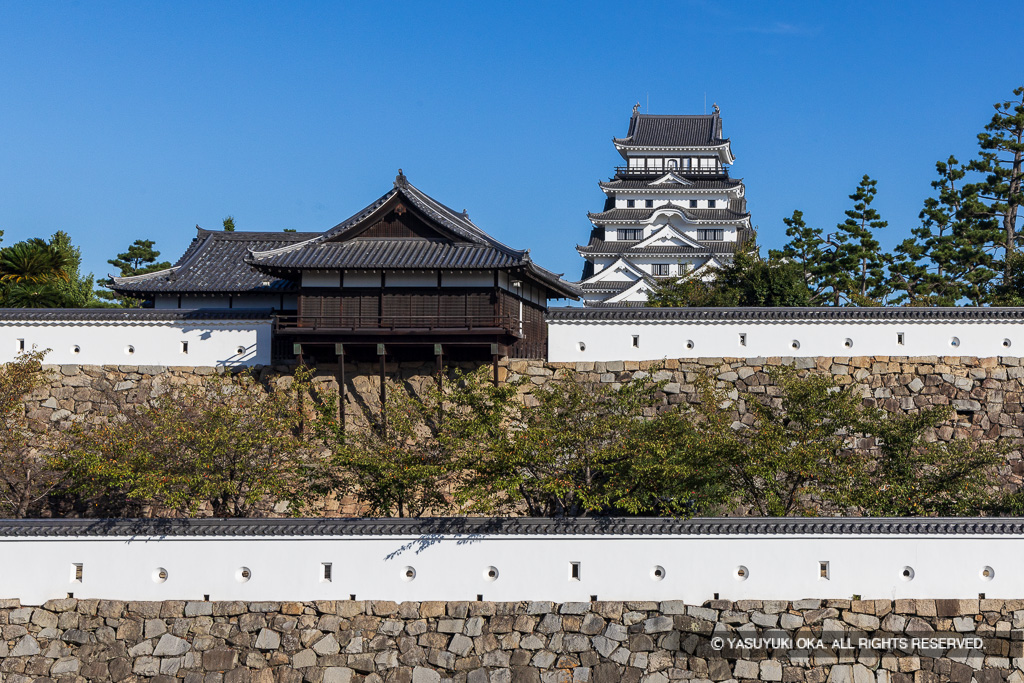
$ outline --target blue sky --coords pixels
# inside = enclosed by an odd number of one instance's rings
[[[175,261],[195,234],[194,225],[218,230],[225,215],[234,215],[239,230],[325,230],[388,191],[399,166],[418,187],[455,209],[467,209],[477,224],[512,247],[530,248],[537,262],[577,280],[583,263],[573,248],[590,234],[586,212],[600,210],[604,198],[597,186],[620,160],[609,140],[625,134],[633,103],[654,114],[701,113],[717,101],[737,159],[732,175],[745,178],[750,211],[764,247],[779,247],[785,240],[782,218],[801,208],[809,222],[830,229],[843,218],[849,195],[866,172],[879,181],[876,206],[890,225],[881,242],[890,247],[914,228],[938,159],[970,157],[996,102],[1024,83],[1020,13],[1013,3],[896,2],[517,2],[417,3],[267,2],[0,2],[0,225],[7,243],[64,229],[82,249],[85,269],[105,276],[108,260],[138,238],[155,239],[164,257]]]

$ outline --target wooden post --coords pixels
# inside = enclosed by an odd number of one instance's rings
[[[491,344],[491,349],[493,368],[493,385],[497,388],[499,381],[499,352],[498,354],[499,344]]]
[[[439,399],[438,410],[438,419],[440,420],[443,416],[443,359],[442,361],[443,350],[441,344],[434,344],[435,362],[435,369],[437,386]]]
[[[339,404],[338,409],[338,418],[342,434],[344,435],[346,424],[346,411],[345,402],[347,391],[344,363],[344,346],[340,343],[335,343],[335,349],[338,365],[338,375],[337,380],[339,384],[338,397]]]
[[[379,357],[380,371],[380,392],[381,414],[383,428],[386,434],[387,426],[386,401],[386,385],[385,364],[386,352],[384,344],[377,344],[377,352]]]
[[[302,437],[304,434],[304,401],[300,390],[296,387],[296,399],[299,419],[298,426],[298,436]],[[297,356],[299,367],[303,366],[304,362],[301,343],[293,343],[293,353]]]

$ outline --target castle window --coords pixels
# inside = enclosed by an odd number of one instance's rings
[[[656,276],[669,276],[669,264],[652,264],[652,274]]]
[[[697,234],[698,240],[705,241],[724,241],[724,229],[698,229]]]
[[[691,199],[690,201],[689,199],[689,208],[697,208],[698,206],[698,201],[696,200]]]
[[[712,199],[713,200],[708,200],[708,208],[716,208],[717,204],[717,201]]]
[[[643,229],[621,228],[617,230],[617,240],[638,240],[642,239]]]
[[[629,208],[634,208],[635,206],[635,200],[629,199],[630,200],[626,200],[626,207]]]
[[[653,208],[654,206],[654,200],[650,199],[646,199],[648,200],[645,200],[645,207],[648,208]]]

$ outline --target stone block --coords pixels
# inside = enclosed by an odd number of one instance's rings
[[[204,670],[209,672],[228,671],[234,668],[238,662],[238,653],[236,650],[224,648],[218,648],[204,652],[202,656],[202,665]]]

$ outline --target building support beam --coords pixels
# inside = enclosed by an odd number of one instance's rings
[[[491,350],[493,369],[493,385],[497,388],[499,381],[499,345],[491,343]]]
[[[335,353],[337,357],[338,367],[338,372],[337,379],[339,387],[338,394],[338,415],[337,417],[342,435],[345,435],[346,421],[346,405],[347,389],[345,371],[345,358],[344,345],[340,343],[335,343]]]
[[[381,416],[383,429],[386,435],[387,427],[386,398],[386,383],[385,364],[386,352],[385,345],[377,343],[377,353],[379,357],[380,391]]]
[[[435,365],[435,372],[439,399],[438,404],[438,419],[440,420],[443,416],[443,349],[442,344],[434,343]]]

